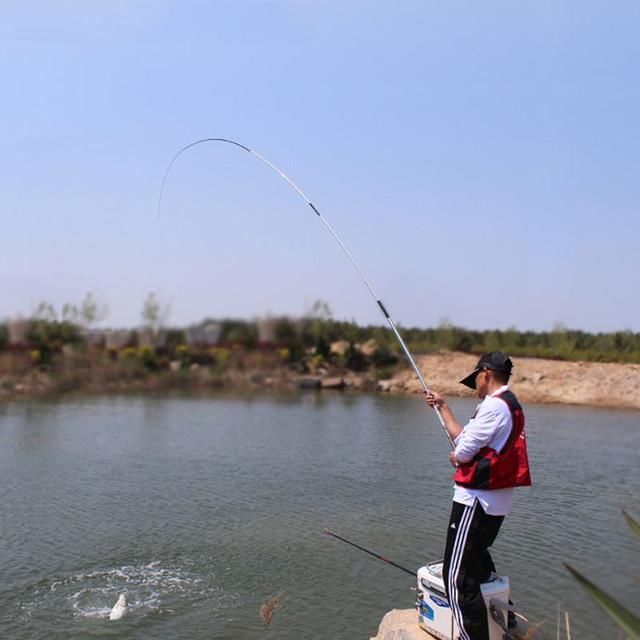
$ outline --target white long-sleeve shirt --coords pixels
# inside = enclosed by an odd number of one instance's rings
[[[506,444],[513,426],[511,413],[506,403],[496,396],[509,389],[508,385],[504,385],[491,394],[486,396],[478,406],[474,417],[464,426],[462,431],[454,441],[456,459],[463,463],[471,461],[481,448],[488,447],[500,451]],[[453,501],[471,506],[477,498],[486,513],[492,515],[505,515],[509,512],[512,501],[513,488],[489,490],[471,489],[455,485]]]

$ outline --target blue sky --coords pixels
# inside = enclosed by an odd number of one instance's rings
[[[90,290],[109,307],[108,325],[137,324],[145,295],[154,290],[171,308],[170,322],[181,325],[209,316],[253,316],[270,312],[302,315],[316,298],[329,301],[336,317],[381,324],[380,312],[341,251],[303,201],[283,181],[253,157],[227,145],[202,145],[181,157],[169,179],[160,221],[155,210],[160,180],[173,153],[190,141],[207,136],[230,137],[257,150],[282,168],[305,191],[350,248],[395,320],[402,325],[434,326],[444,319],[471,328],[550,329],[557,323],[593,331],[640,330],[640,296],[638,292],[640,221],[640,46],[637,36],[640,5],[634,2],[419,2],[134,0],[37,2],[8,0],[0,4],[0,211],[4,240],[0,257],[0,317],[31,313],[39,301],[78,302]]]

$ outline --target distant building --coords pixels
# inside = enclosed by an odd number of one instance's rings
[[[105,347],[110,350],[119,350],[127,346],[133,340],[133,331],[126,329],[122,329],[118,330],[104,330],[105,342]]]
[[[89,346],[98,347],[104,347],[106,342],[106,331],[101,329],[88,329],[84,331],[83,330],[82,334],[85,341]]]
[[[29,332],[30,324],[29,320],[22,318],[15,318],[7,322],[8,340],[9,346],[18,346],[26,344],[28,332]]]
[[[287,316],[265,316],[257,320],[256,324],[258,332],[258,340],[261,345],[272,345],[281,341],[283,337],[282,332],[283,325],[292,332],[299,338],[302,332],[304,321],[299,318],[291,318]]]
[[[138,345],[144,347],[160,348],[164,346],[166,341],[166,332],[162,330],[155,331],[155,330],[148,328],[142,328],[137,330],[138,341]]]
[[[279,319],[272,316],[267,316],[258,319],[256,323],[258,332],[258,340],[260,344],[271,344],[275,342],[275,332]]]
[[[185,330],[185,336],[187,344],[196,346],[213,346],[217,344],[220,338],[222,327],[218,321],[206,320],[201,323],[190,327]]]

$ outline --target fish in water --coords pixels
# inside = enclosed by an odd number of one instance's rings
[[[113,621],[121,619],[127,612],[127,601],[125,593],[121,593],[117,601],[111,610],[109,616],[109,620]]]
[[[268,599],[261,607],[260,612],[260,616],[264,624],[267,626],[269,625],[275,609],[279,603],[281,598],[282,594],[279,594]]]

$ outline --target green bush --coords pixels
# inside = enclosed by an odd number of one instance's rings
[[[209,349],[209,353],[212,358],[214,363],[218,366],[223,368],[228,365],[231,357],[231,350],[221,347],[213,347]]]
[[[220,342],[228,344],[242,346],[248,349],[256,348],[258,341],[258,335],[257,326],[253,323],[242,320],[226,319],[221,322]]]
[[[180,329],[169,329],[166,331],[166,335],[164,343],[164,349],[168,352],[173,352],[177,346],[185,343],[186,341],[185,331]]]
[[[390,367],[397,364],[399,360],[398,355],[390,350],[387,346],[381,346],[374,352],[371,358],[372,364],[376,367]]]
[[[158,369],[158,361],[155,349],[150,346],[141,346],[138,350],[138,356],[143,365],[146,369],[154,371]]]
[[[61,321],[42,319],[36,319],[31,322],[27,335],[27,341],[33,350],[37,350],[40,354],[39,362],[42,364],[50,364],[54,354],[59,353],[64,345],[70,345],[79,344],[83,342],[78,326],[67,321]]]
[[[277,320],[274,330],[274,339],[276,347],[287,347],[291,348],[294,345],[301,344],[298,334],[297,326],[288,318],[284,317]]]
[[[330,344],[323,336],[319,336],[315,344],[315,353],[319,356],[326,359],[330,357]]]
[[[360,350],[356,348],[354,344],[351,342],[345,354],[345,364],[347,368],[353,371],[358,372],[364,371],[368,367],[369,363],[368,359],[362,354]]]

